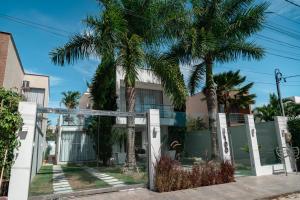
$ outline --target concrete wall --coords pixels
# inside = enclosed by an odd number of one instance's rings
[[[10,34],[6,33],[1,33],[0,31],[0,86],[2,86],[7,89],[13,89],[17,91],[21,90],[22,83],[24,75],[24,71],[21,62],[19,58],[18,53],[13,40]]]
[[[45,89],[44,107],[47,107],[49,103],[49,92],[50,94],[49,87],[50,87],[49,82],[49,76],[40,75],[36,74],[25,74],[24,79],[25,80],[30,82],[30,88],[34,88]]]
[[[204,161],[207,157],[207,159],[210,159],[211,151],[210,134],[209,130],[204,130],[200,131],[196,131],[187,133],[185,137],[184,151],[187,157],[201,157]]]

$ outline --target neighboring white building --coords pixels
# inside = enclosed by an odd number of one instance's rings
[[[293,97],[284,98],[287,99],[291,100],[297,104],[300,104],[300,96],[291,96]]]

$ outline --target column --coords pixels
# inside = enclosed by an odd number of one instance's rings
[[[275,122],[276,133],[277,137],[279,148],[288,147],[288,143],[287,145],[285,137],[287,132],[288,134],[287,123],[287,117],[277,116],[274,118]],[[286,157],[284,160],[286,167],[287,172],[292,172],[293,170],[291,166],[292,161],[291,157]],[[286,149],[284,149],[284,154],[287,155]]]
[[[10,183],[8,194],[9,200],[27,200],[28,196],[31,175],[32,157],[34,144],[34,140],[36,121],[36,117],[37,107],[35,103],[27,102],[19,102],[19,111],[22,117],[24,125],[19,133],[21,146],[15,152],[15,161],[13,165],[11,170]]]
[[[218,113],[217,118],[217,126],[218,142],[220,154],[221,159],[224,161],[230,161],[231,163],[230,146],[228,134],[227,126],[226,117],[225,113]]]
[[[254,120],[254,116],[252,115],[245,115],[245,120],[246,130],[248,141],[249,150],[251,165],[252,170],[253,174],[257,176],[261,175],[260,172],[261,166],[260,157],[257,139],[256,130]]]
[[[157,109],[150,109],[147,114],[147,118],[148,146],[148,158],[149,162],[148,163],[148,177],[150,190],[155,190],[155,167],[157,163],[157,162],[160,158],[161,154],[161,145],[160,124],[160,119],[159,110]]]

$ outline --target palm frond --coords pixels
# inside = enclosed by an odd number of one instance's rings
[[[77,61],[83,59],[89,58],[94,52],[94,36],[90,34],[86,33],[82,34],[82,35],[78,34],[71,37],[70,41],[63,46],[55,49],[50,52],[50,57],[53,63],[62,66],[66,64],[72,64]]]
[[[205,75],[205,63],[203,62],[194,66],[193,65],[193,70],[190,76],[189,82],[188,86],[191,94],[194,94],[196,89],[197,89],[202,79],[203,82]]]

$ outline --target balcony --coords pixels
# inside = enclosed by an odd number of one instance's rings
[[[160,118],[174,118],[175,116],[174,110],[173,106],[167,105],[151,104],[144,104],[142,105],[136,105],[135,107],[135,111],[139,113],[140,112],[146,112],[150,109],[158,109],[160,112]]]

